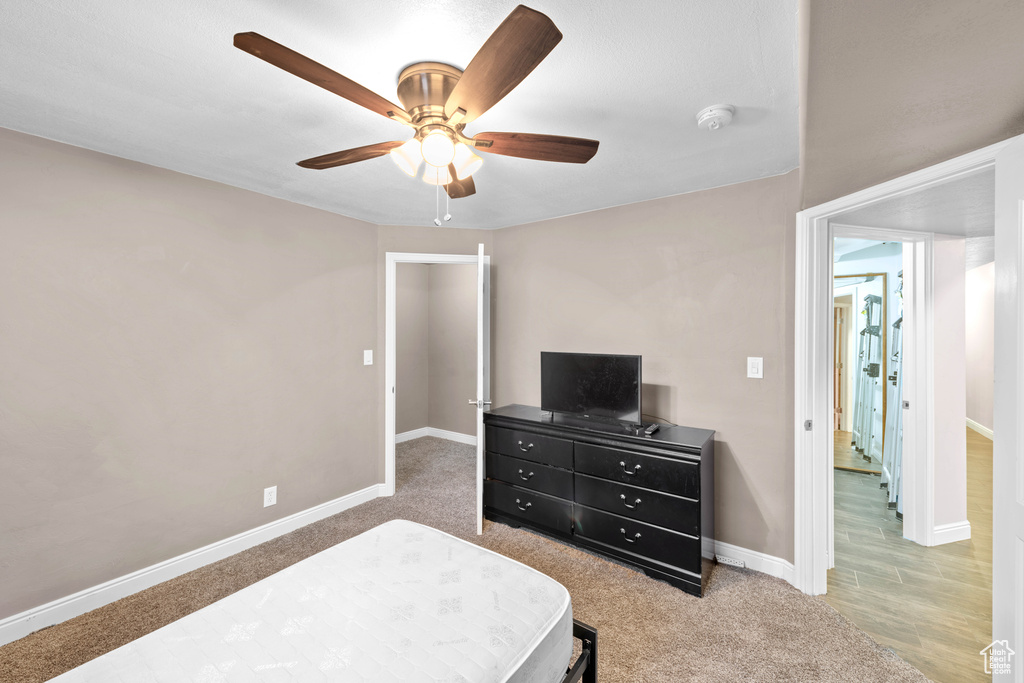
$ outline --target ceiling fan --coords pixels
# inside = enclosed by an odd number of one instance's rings
[[[297,162],[303,168],[327,169],[389,154],[402,170],[415,178],[422,160],[426,165],[423,180],[444,186],[451,199],[465,197],[476,193],[472,174],[483,162],[472,150],[542,161],[585,163],[597,153],[598,140],[528,133],[486,132],[467,137],[463,128],[493,106],[530,74],[563,37],[548,16],[522,5],[515,8],[481,47],[464,71],[442,62],[421,62],[408,66],[399,74],[397,92],[402,108],[340,74],[284,46],[252,31],[234,35],[234,46],[288,72],[377,113],[417,130],[412,140],[383,142],[331,153]]]

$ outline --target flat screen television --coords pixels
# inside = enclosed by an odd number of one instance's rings
[[[595,418],[604,418],[635,423],[641,423],[641,356],[552,352],[541,352],[541,410]]]

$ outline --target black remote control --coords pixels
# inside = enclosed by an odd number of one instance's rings
[[[644,431],[645,436],[650,436],[655,433],[659,429],[659,425],[653,423],[647,427]]]

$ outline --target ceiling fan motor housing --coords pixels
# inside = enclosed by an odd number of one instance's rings
[[[409,114],[414,125],[418,127],[428,124],[443,124],[445,120],[444,107],[452,91],[462,75],[462,70],[447,64],[436,62],[419,62],[406,67],[399,75],[397,93],[402,106]]]

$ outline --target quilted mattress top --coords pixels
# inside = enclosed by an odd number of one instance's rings
[[[327,681],[512,683],[561,680],[572,653],[572,614],[568,591],[556,581],[520,563],[437,530],[408,521],[390,521],[313,556],[54,679],[62,683],[92,681],[140,683],[150,681]]]

